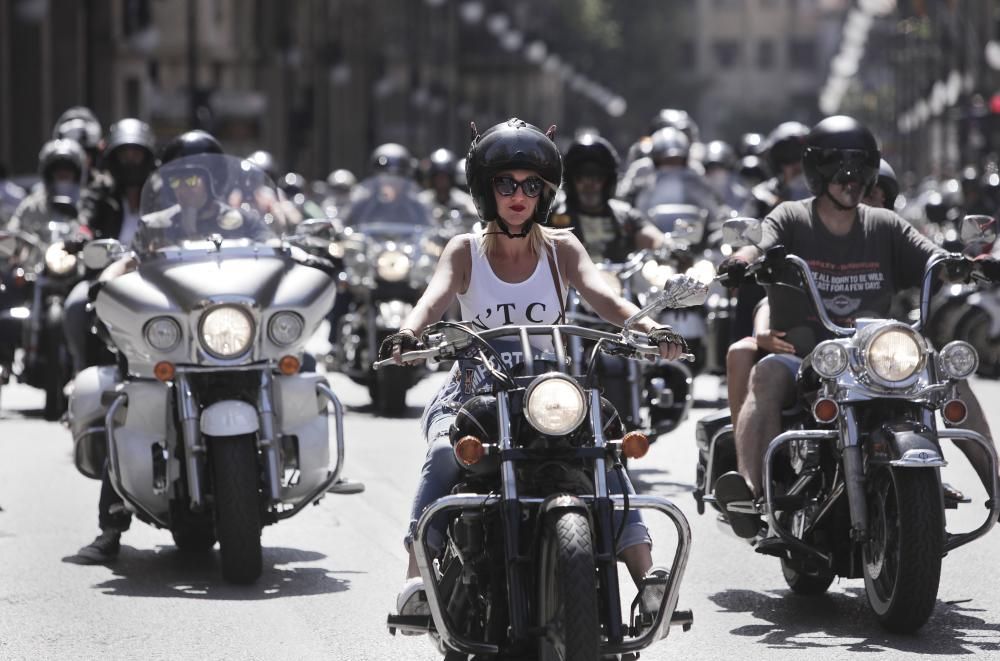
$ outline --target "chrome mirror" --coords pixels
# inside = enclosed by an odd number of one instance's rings
[[[91,270],[101,270],[105,268],[122,256],[125,251],[121,243],[115,239],[100,239],[89,242],[85,245],[82,251],[82,260],[86,267]]]
[[[978,244],[991,244],[997,239],[996,219],[991,216],[985,215],[966,215],[961,222],[960,231],[960,239],[963,245]]]
[[[637,312],[626,320],[623,326],[624,330],[628,330],[640,319],[654,313],[667,308],[678,308],[704,305],[708,295],[708,286],[695,278],[681,274],[676,274],[668,277],[662,289],[651,296],[649,302]]]
[[[727,220],[723,223],[722,232],[723,242],[735,248],[743,247],[748,245],[759,246],[762,239],[762,223],[759,219],[747,217],[739,217]]]

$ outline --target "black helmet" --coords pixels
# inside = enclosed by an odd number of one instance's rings
[[[257,150],[249,155],[246,160],[263,172],[273,181],[277,182],[280,178],[279,172],[275,158],[270,152],[263,150]]]
[[[891,165],[884,159],[880,159],[880,163],[876,182],[876,186],[882,189],[885,199],[885,207],[892,210],[900,189],[897,177]]]
[[[563,158],[565,179],[570,182],[567,186],[565,192],[569,206],[576,207],[578,202],[572,180],[579,175],[592,172],[605,178],[603,197],[605,201],[613,197],[617,182],[619,163],[619,157],[614,147],[605,138],[593,133],[584,133],[579,135],[566,152]]]
[[[455,167],[458,159],[452,151],[444,148],[440,148],[431,153],[426,162],[424,170],[428,181],[437,174],[446,174],[452,180],[455,174]]]
[[[740,157],[751,155],[757,156],[763,152],[766,143],[765,138],[762,134],[754,132],[749,132],[741,135],[738,148],[738,152]]]
[[[288,172],[278,182],[280,188],[290,199],[296,195],[305,193],[308,186],[308,182],[303,175],[293,172]]]
[[[539,197],[533,222],[544,224],[548,217],[556,193],[562,182],[563,166],[560,153],[552,139],[554,127],[545,134],[536,127],[516,118],[511,118],[505,122],[495,125],[479,135],[473,124],[473,138],[466,160],[466,176],[471,194],[480,217],[485,221],[496,221],[504,233],[510,235],[505,224],[498,216],[493,191],[493,177],[500,171],[518,169],[531,170],[548,184]],[[519,236],[526,236],[530,228],[529,222]]]
[[[875,137],[868,129],[855,119],[844,115],[836,115],[822,120],[809,132],[802,158],[804,172],[809,189],[816,196],[824,194],[830,181],[860,180],[866,195],[875,183],[878,176],[880,153]]]
[[[698,126],[685,110],[668,108],[664,108],[659,111],[650,122],[648,135],[652,135],[663,128],[670,127],[677,129],[684,133],[690,143],[697,142],[699,138],[699,133]]]
[[[728,171],[732,171],[736,169],[737,161],[736,153],[730,145],[724,141],[720,140],[715,140],[710,142],[706,145],[705,154],[702,160],[703,165],[707,168],[713,166],[718,166],[723,168]]]
[[[44,144],[39,154],[39,174],[45,184],[50,183],[53,171],[58,167],[65,167],[73,169],[76,173],[78,181],[82,182],[86,177],[86,155],[81,145],[74,140],[68,139],[55,139]]]
[[[780,174],[783,166],[797,163],[801,161],[806,139],[810,132],[809,128],[800,122],[788,121],[780,124],[769,134],[763,146],[763,150],[766,154],[767,162],[773,175]]]
[[[77,141],[83,149],[95,159],[100,149],[100,144],[102,137],[102,128],[100,123],[89,108],[82,106],[76,106],[68,109],[58,118],[53,128],[52,139],[71,139]]]
[[[344,169],[336,169],[329,174],[326,180],[327,185],[332,189],[339,191],[349,191],[357,184],[357,180],[355,176],[350,170]]]
[[[690,150],[690,140],[681,130],[673,127],[664,127],[653,133],[651,137],[650,158],[655,162],[670,158],[682,158],[686,163]]]
[[[377,147],[370,156],[370,168],[373,173],[391,174],[403,177],[412,177],[414,169],[413,157],[407,148],[397,143],[386,143]]]
[[[124,118],[112,125],[109,131],[107,144],[101,158],[101,166],[110,172],[116,184],[120,186],[141,186],[155,167],[154,136],[149,126],[140,120],[133,118]],[[117,157],[120,149],[126,146],[140,148],[144,153],[144,162],[139,166],[122,164]]]
[[[215,137],[203,130],[192,130],[179,135],[174,138],[163,147],[160,154],[161,167],[160,171],[163,176],[168,176],[172,171],[183,170],[197,170],[206,176],[213,194],[219,194],[228,181],[228,174],[225,163],[220,159],[211,158],[211,155],[220,155],[224,153],[221,145]],[[179,162],[171,166],[170,164],[175,161]],[[198,159],[199,155],[207,158]]]
[[[743,180],[751,185],[765,181],[768,177],[766,169],[758,156],[754,155],[747,155],[740,160],[738,174]]]

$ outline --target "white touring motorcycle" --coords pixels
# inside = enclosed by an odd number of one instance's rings
[[[297,237],[279,241],[269,229],[280,224],[279,207],[265,205],[275,198],[272,184],[262,175],[250,178],[240,160],[217,155],[198,155],[164,164],[142,193],[142,222],[131,263],[91,294],[98,329],[118,354],[118,366],[89,367],[78,375],[69,407],[77,467],[87,476],[100,478],[106,457],[111,482],[130,510],[146,523],[170,529],[179,549],[206,550],[219,541],[224,579],[241,584],[255,581],[261,573],[261,527],[292,516],[322,497],[338,478],[344,457],[342,407],[322,375],[301,371],[305,344],[324,318],[336,294],[331,266],[296,248]],[[84,249],[84,259],[90,268],[104,267],[127,253],[116,240],[94,241]],[[327,409],[333,404],[336,433],[335,459],[332,464]]]

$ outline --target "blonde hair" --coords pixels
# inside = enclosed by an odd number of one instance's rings
[[[546,250],[554,250],[558,239],[565,236],[570,231],[565,229],[556,229],[543,226],[536,222],[531,227],[525,240],[528,242],[531,252],[536,255],[540,255]],[[489,221],[481,232],[480,253],[488,258],[494,255],[498,245],[498,236],[502,231],[497,221]]]

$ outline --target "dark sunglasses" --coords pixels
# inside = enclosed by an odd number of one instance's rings
[[[852,149],[813,149],[812,155],[817,171],[823,176],[828,178],[832,177],[842,170],[848,170],[852,172],[863,172],[867,175],[873,167],[877,172],[878,159],[873,157],[872,153],[866,150]],[[862,175],[862,179],[867,178]]]
[[[537,197],[543,190],[545,183],[541,178],[533,176],[527,178],[522,181],[518,181],[511,176],[504,175],[495,177],[494,176],[493,183],[496,192],[505,197],[514,195],[518,188],[520,187],[524,195],[530,198]]]

